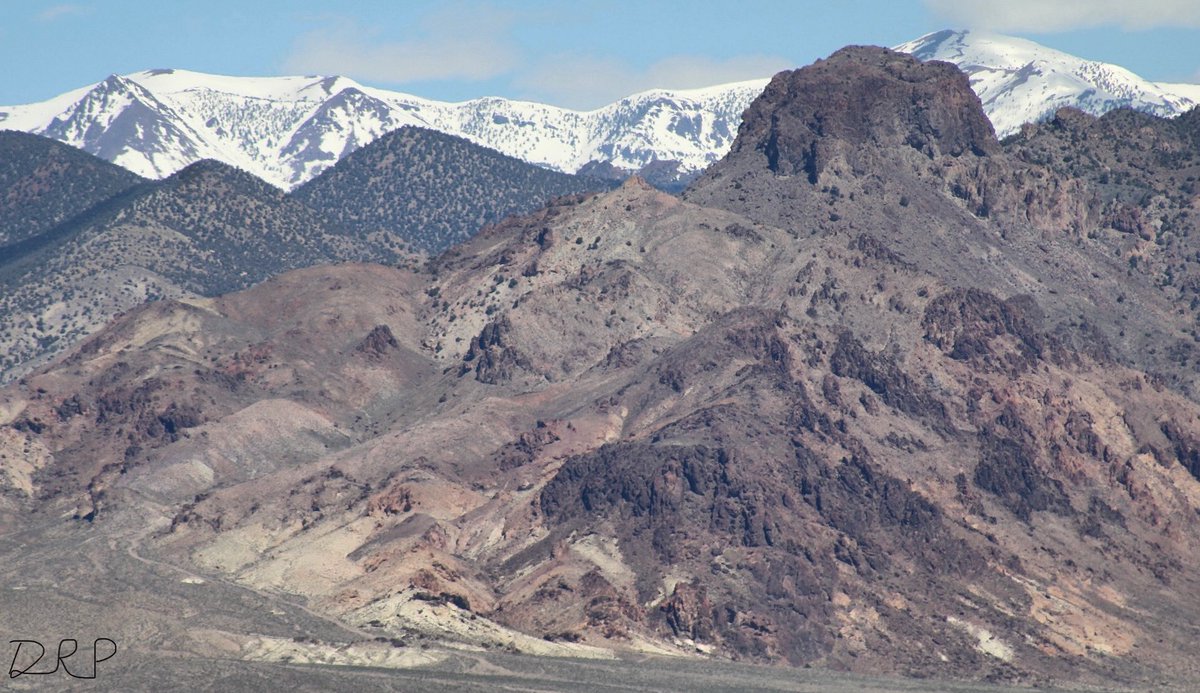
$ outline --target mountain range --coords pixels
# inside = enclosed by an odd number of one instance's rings
[[[160,671],[200,671],[227,688],[295,676],[357,676],[362,689],[487,681],[493,686],[571,688],[543,658],[532,685],[510,653],[616,661],[636,681],[666,659],[716,673],[733,662],[912,677],[893,688],[940,687],[946,678],[1027,686],[1188,689],[1200,676],[1194,649],[1200,590],[1200,214],[1200,110],[1169,119],[1122,109],[1098,117],[1069,107],[1000,141],[967,74],[951,64],[861,45],[773,78],[745,111],[730,151],[675,197],[633,176],[614,190],[569,196],[493,224],[428,260],[305,266],[227,295],[156,301],[131,309],[64,353],[0,389],[0,581],[0,628],[49,629],[69,614],[123,645],[109,680],[146,684]],[[246,174],[212,162],[117,194],[154,203],[113,205],[112,225],[134,216],[149,238],[209,250],[193,219],[215,214],[229,237],[261,255],[253,230],[274,228],[268,206],[279,206],[303,228],[317,211]],[[418,147],[405,133],[370,156],[345,158],[358,182],[395,152],[442,152],[439,136]],[[699,688],[685,677],[642,688]],[[296,252],[309,240],[279,238]]]
[[[413,125],[455,135],[533,164],[571,174],[590,164],[605,163],[624,173],[667,164],[677,169],[667,184],[680,187],[724,154],[732,144],[743,111],[767,84],[767,78],[692,90],[658,90],[639,93],[592,111],[574,111],[549,105],[491,97],[456,103],[438,102],[403,93],[367,87],[345,77],[325,76],[257,78],[219,76],[174,69],[156,69],[108,79],[40,103],[0,108],[0,127],[44,135],[87,151],[145,177],[161,179],[198,160],[215,159],[247,171],[287,191],[301,185],[358,148],[399,127]],[[963,31],[941,31],[897,47],[920,58],[951,61],[967,73],[1000,137],[1015,133],[1022,123],[1039,121],[1066,105],[1097,115],[1117,107],[1130,107],[1164,116],[1177,115],[1200,102],[1198,85],[1154,84],[1118,66],[1085,60],[1022,39]]]
[[[718,158],[734,137],[740,113],[766,82],[737,83],[709,89],[644,92],[591,112],[579,112],[536,103],[487,98],[452,104],[364,86],[344,77],[239,78],[217,76],[179,70],[152,70],[125,76],[113,75],[101,82],[38,104],[0,108],[0,127],[41,134],[71,144],[147,177],[161,178],[199,159],[216,159],[248,171],[281,188],[291,189],[309,180],[351,152],[386,133],[409,124],[459,136],[517,158],[570,174],[591,161],[604,161],[632,171],[659,160],[677,161],[689,171],[699,170]]]
[[[394,265],[418,262],[421,255],[439,252],[514,213],[527,213],[560,196],[609,189],[614,183],[546,170],[450,135],[406,126],[360,148],[290,195],[246,172],[212,159],[196,162],[160,181],[146,180],[91,155],[43,137],[16,132],[0,132],[0,222],[0,297],[0,382],[55,355],[109,322],[113,317],[150,299],[213,296],[245,288],[288,270],[333,262],[370,261]]]

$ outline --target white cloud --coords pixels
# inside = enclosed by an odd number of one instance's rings
[[[527,96],[563,106],[577,108],[595,108],[630,94],[654,88],[687,89],[743,80],[770,77],[780,70],[794,66],[782,56],[750,55],[721,60],[700,56],[672,56],[656,62],[644,69],[638,69],[614,58],[561,55],[550,57],[515,78],[514,83],[526,92]]]
[[[1200,28],[1200,2],[1194,0],[925,0],[926,6],[933,12],[958,26],[1001,31],[1053,32],[1100,26],[1117,26],[1125,29],[1138,30],[1159,27],[1179,27]]]
[[[395,84],[415,81],[452,79],[481,80],[506,73],[518,63],[520,52],[508,33],[514,17],[509,13],[486,6],[458,5],[431,14],[422,19],[415,35],[395,40],[384,40],[374,31],[349,22],[335,22],[333,26],[308,33],[296,39],[284,64],[285,70],[295,73],[339,74],[361,79]]]
[[[89,8],[76,4],[59,4],[47,8],[38,13],[37,20],[44,22],[52,22],[61,19],[87,14]]]

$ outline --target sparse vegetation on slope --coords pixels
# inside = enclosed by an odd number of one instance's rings
[[[54,354],[107,323],[115,315],[147,301],[196,295],[210,296],[245,288],[288,270],[324,263],[368,260],[393,264],[408,256],[401,241],[384,230],[374,234],[349,233],[335,227],[308,208],[253,176],[219,163],[206,161],[194,164],[164,181],[144,184],[91,208],[89,212],[17,245],[23,250],[0,265],[0,317],[0,374],[7,375]]]
[[[610,182],[551,171],[449,135],[422,128],[403,127],[346,156],[333,167],[297,189],[292,195],[341,225],[359,232],[387,231],[407,240],[412,246],[426,252],[440,252],[471,237],[483,227],[510,215],[530,212],[556,196],[597,191],[612,187]]]
[[[140,177],[120,167],[45,137],[10,131],[0,131],[0,257],[13,251],[5,247],[33,238],[95,205],[144,181]]]

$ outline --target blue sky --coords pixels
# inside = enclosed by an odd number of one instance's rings
[[[510,0],[437,2],[426,0],[82,0],[74,1],[0,0],[0,58],[8,67],[0,85],[0,105],[38,101],[114,74],[167,66],[232,75],[344,74],[365,83],[451,101],[492,94],[582,108],[595,107],[631,92],[653,87],[691,87],[762,76],[809,63],[849,43],[893,45],[942,28],[977,27],[1025,37],[1083,57],[1120,64],[1152,80],[1200,82],[1200,0],[764,0],[667,2],[651,0]]]

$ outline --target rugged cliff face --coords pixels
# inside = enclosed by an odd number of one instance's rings
[[[1130,270],[1151,280],[1173,301],[1186,306],[1193,319],[1200,304],[1200,171],[1200,109],[1171,120],[1160,119],[1123,109],[1097,118],[1072,109],[1063,109],[1045,124],[1027,127],[1007,143],[1009,153],[1022,161],[1086,182],[1092,192],[1093,222],[1088,228],[1087,241],[1124,260]],[[1192,347],[1172,347],[1190,353]]]
[[[1120,684],[1195,680],[1191,649],[1200,538],[1200,410],[1184,367],[1155,371],[1164,334],[1183,339],[1189,327],[1172,297],[1077,229],[980,209],[953,184],[960,173],[1016,191],[1024,174],[1047,185],[1092,185],[1001,149],[960,74],[883,50],[854,48],[776,80],[747,116],[734,151],[679,200],[634,179],[610,193],[570,199],[494,226],[415,272],[357,265],[302,270],[221,299],[158,304],[127,315],[67,357],[2,392],[5,526],[78,526],[219,583],[305,598],[309,612],[336,619],[366,639],[428,637],[579,657],[638,651],[904,674],[1039,683],[1062,681]],[[252,640],[252,624],[225,623],[224,644]],[[210,654],[217,637],[207,630],[194,651]]]
[[[814,186],[834,159],[845,159],[854,171],[864,173],[871,164],[872,152],[877,159],[897,157],[901,147],[909,147],[925,158],[971,156],[984,157],[998,152],[999,147],[992,129],[963,73],[949,63],[922,63],[906,55],[874,47],[848,47],[807,68],[778,74],[746,113],[730,158],[735,159],[753,152],[765,158],[766,169],[780,176],[803,175]]]

